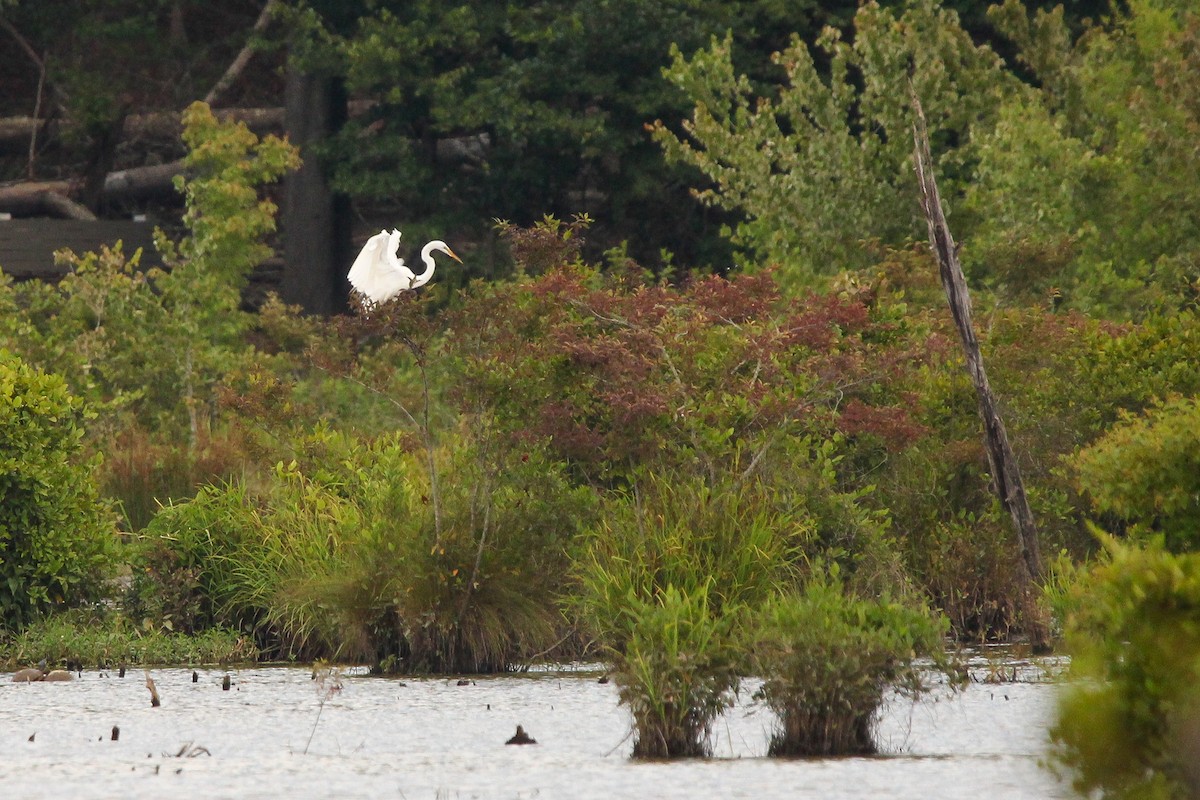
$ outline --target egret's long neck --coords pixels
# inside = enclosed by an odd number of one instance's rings
[[[425,271],[418,275],[414,276],[412,283],[414,288],[423,285],[429,281],[434,273],[435,263],[432,255],[432,251],[436,244],[434,240],[424,246],[421,252],[421,259],[425,266]]]

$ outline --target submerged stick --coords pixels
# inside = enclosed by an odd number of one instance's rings
[[[150,692],[151,696],[151,707],[158,707],[161,705],[159,696],[154,681],[147,669],[145,672],[145,677],[146,685]]]

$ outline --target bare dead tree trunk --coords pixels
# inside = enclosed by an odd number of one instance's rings
[[[944,215],[933,169],[924,114],[918,97],[910,85],[913,110],[914,160],[919,183],[921,204],[927,221],[930,243],[939,263],[940,276],[952,315],[962,343],[969,372],[977,394],[980,415],[984,425],[986,448],[996,492],[1002,505],[1010,514],[1016,531],[1020,556],[1020,570],[1027,611],[1031,609],[1028,596],[1031,584],[1041,579],[1043,571],[1036,523],[1026,495],[1018,465],[988,381],[971,319],[971,302],[958,257],[958,246],[954,241]],[[1035,646],[1045,645],[1045,630],[1037,619],[1027,619]]]

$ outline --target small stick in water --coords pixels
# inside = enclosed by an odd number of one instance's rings
[[[161,705],[159,696],[157,692],[154,680],[152,679],[148,670],[145,672],[146,678],[146,685],[151,694],[151,703],[152,707],[158,707]]]
[[[231,678],[227,673],[223,678],[222,685],[222,691],[229,691],[231,687]]]
[[[114,725],[111,732],[111,741],[118,741],[120,734],[120,730],[118,726]]]

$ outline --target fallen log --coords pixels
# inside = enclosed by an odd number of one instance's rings
[[[80,186],[71,180],[21,182],[0,187],[0,211],[20,216],[42,215],[80,219],[95,219],[93,215],[71,198],[79,193]],[[105,177],[101,193],[103,201],[120,203],[156,197],[166,197],[176,194],[173,178],[184,171],[183,161],[174,161],[164,164],[113,171]]]
[[[178,140],[182,131],[181,112],[166,110],[127,115],[122,130],[122,140]],[[26,149],[31,136],[36,132],[38,141],[44,141],[54,136],[61,127],[70,124],[61,120],[20,116],[0,118],[0,151],[17,151]],[[284,126],[284,107],[260,107],[256,108],[225,108],[212,110],[218,121],[241,121],[257,134],[282,131]],[[375,105],[373,101],[353,101],[348,104],[349,117],[363,115]]]

